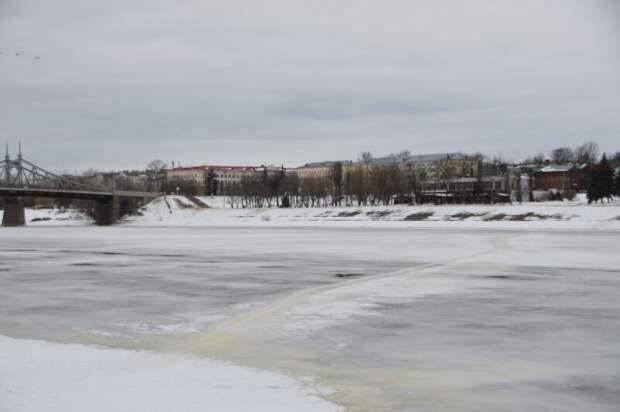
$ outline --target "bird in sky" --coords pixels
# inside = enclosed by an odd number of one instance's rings
[[[6,53],[2,51],[0,51],[0,56],[5,56],[5,55],[10,57],[12,55],[15,57],[27,58],[31,58],[34,60],[40,60],[40,56],[36,55],[32,56],[19,51],[16,51],[11,54],[12,53]]]

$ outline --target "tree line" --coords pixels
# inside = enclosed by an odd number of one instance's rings
[[[593,165],[599,162],[600,150],[597,143],[590,141],[577,146],[573,148],[566,146],[558,147],[550,151],[547,156],[543,153],[528,157],[521,162],[523,164],[534,164],[539,165],[543,164],[547,161],[557,164],[569,164],[569,163]],[[620,167],[620,152],[617,152],[608,159],[613,167]]]
[[[209,195],[216,194],[229,196],[230,207],[309,207],[383,205],[398,203],[411,203],[418,199],[424,183],[429,177],[424,169],[416,168],[414,164],[403,157],[403,152],[394,156],[394,160],[384,164],[372,164],[372,154],[363,152],[357,164],[344,166],[342,162],[335,162],[330,165],[328,172],[320,175],[300,177],[295,173],[285,173],[284,169],[275,173],[264,170],[260,175],[242,177],[240,182],[229,184],[225,187],[217,187],[216,178],[207,173],[205,180],[205,193]],[[437,177],[446,181],[461,174],[448,162],[439,167],[440,172]]]
[[[219,195],[228,196],[229,206],[237,208],[357,206],[420,202],[426,184],[430,182],[447,184],[457,177],[476,177],[478,184],[474,184],[474,191],[482,191],[481,176],[506,176],[510,165],[499,156],[490,159],[479,153],[467,157],[477,166],[469,170],[458,169],[449,161],[438,161],[433,176],[428,176],[425,169],[416,167],[408,150],[389,156],[391,161],[377,163],[370,152],[362,152],[355,164],[335,162],[330,165],[328,173],[300,178],[296,173],[286,173],[285,169],[275,170],[262,169],[261,173],[245,176],[236,182],[221,182],[213,170],[206,170],[203,182],[185,181],[166,181],[161,184],[165,192],[172,193]],[[589,165],[579,186],[587,191],[589,201],[594,202],[620,195],[620,178],[614,176],[613,169],[620,166],[620,151],[608,159],[604,154],[599,162],[599,148],[595,142],[587,142],[572,149],[568,147],[555,148],[547,157],[540,154],[524,160],[521,165],[534,164],[542,166],[550,161],[557,164],[576,163]],[[148,168],[161,170],[163,166],[153,167]]]

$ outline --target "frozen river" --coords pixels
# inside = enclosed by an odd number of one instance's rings
[[[620,401],[620,252],[619,233],[575,232],[548,232],[335,228],[166,228],[117,226],[105,228],[87,226],[2,228],[0,232],[0,335],[20,339],[34,339],[65,344],[95,344],[110,348],[140,350],[183,357],[222,360],[303,379],[324,389],[323,398],[354,411],[520,411],[525,410],[616,411]]]

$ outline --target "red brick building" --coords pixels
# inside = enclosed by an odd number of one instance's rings
[[[577,190],[580,174],[580,170],[575,164],[571,164],[567,165],[549,165],[534,173],[533,180],[533,186],[534,190],[547,190],[554,189],[562,191],[567,190]]]

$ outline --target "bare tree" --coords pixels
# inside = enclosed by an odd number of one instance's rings
[[[612,156],[611,156],[609,161],[612,167],[615,168],[620,167],[620,151],[618,152],[617,152]]]
[[[362,152],[361,152],[358,159],[360,163],[364,165],[367,169],[369,167],[371,162],[372,162],[373,156],[370,151],[364,151]]]
[[[445,186],[446,191],[449,191],[451,180],[458,176],[458,174],[455,165],[449,160],[440,161],[438,177],[439,182]]]
[[[368,197],[368,180],[367,178],[368,174],[363,166],[358,165],[354,168],[349,170],[345,179],[345,193],[350,196],[354,196],[359,206],[365,205]]]
[[[101,174],[101,172],[96,169],[90,168],[89,168],[82,173],[82,176],[87,177],[95,177]]]
[[[369,176],[370,186],[370,191],[373,195],[373,201],[378,200],[385,205],[389,204],[391,200],[393,192],[390,180],[390,169],[391,165],[376,165],[371,168]]]
[[[158,159],[151,161],[147,166],[147,171],[159,171],[163,170],[167,168],[167,164],[164,161]]]
[[[300,181],[298,176],[295,172],[287,175],[285,182],[285,194],[287,194],[291,200],[291,207],[298,207],[300,204],[299,200],[300,190]]]
[[[338,161],[333,164],[331,169],[329,172],[329,179],[332,191],[331,193],[332,199],[332,205],[337,206],[341,205],[343,187],[344,179],[343,167],[342,162]]]
[[[596,142],[587,142],[577,147],[574,154],[575,159],[578,163],[587,164],[593,164],[597,162],[599,153],[599,148]]]
[[[575,156],[573,150],[568,147],[561,147],[554,149],[551,153],[551,157],[554,162],[559,164],[566,163],[574,161]]]
[[[326,203],[325,200],[328,194],[328,190],[327,189],[329,184],[328,179],[321,177],[308,177],[301,180],[300,188],[302,193],[302,196],[306,198],[307,204],[312,207],[319,206],[321,205],[321,202]]]
[[[532,158],[532,163],[539,165],[543,163],[544,163],[545,157],[543,153],[539,153]]]
[[[407,163],[411,161],[411,152],[408,150],[402,150],[397,155],[400,161],[404,163]]]
[[[167,164],[161,160],[156,159],[152,161],[148,164],[146,169],[149,186],[149,190],[153,190],[159,192],[165,187],[166,173]]]

